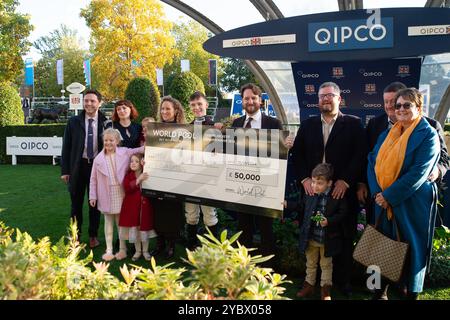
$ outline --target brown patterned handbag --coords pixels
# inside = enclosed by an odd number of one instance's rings
[[[394,282],[399,282],[409,247],[409,243],[401,242],[398,226],[394,216],[392,222],[394,225],[396,230],[397,240],[393,240],[377,230],[381,217],[386,211],[384,210],[377,219],[375,226],[367,225],[353,253],[353,259],[367,267],[370,266],[378,266],[380,269],[381,275]]]

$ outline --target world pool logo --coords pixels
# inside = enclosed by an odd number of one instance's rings
[[[353,50],[362,49],[385,48],[393,48],[394,39],[393,18],[381,18],[379,23],[375,24],[368,24],[367,19],[312,23],[308,24],[308,47],[310,52],[323,51]]]

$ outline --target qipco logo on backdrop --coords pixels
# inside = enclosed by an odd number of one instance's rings
[[[300,77],[304,79],[314,78],[318,78],[321,76],[317,73],[304,73],[304,72],[300,70],[300,71],[297,72],[297,73]]]
[[[308,24],[308,46],[310,52],[321,51],[354,50],[361,49],[384,48],[393,47],[394,38],[393,29],[393,18],[381,18],[379,23],[371,24],[365,19],[328,22],[312,23]]]

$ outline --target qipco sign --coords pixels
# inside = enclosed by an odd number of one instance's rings
[[[57,156],[61,154],[62,146],[62,137],[7,137],[7,155],[26,155]]]
[[[368,23],[367,19],[317,23],[310,23],[308,26],[308,39],[309,51],[326,51],[347,50],[364,49],[387,48],[393,47],[394,40],[393,25],[393,18],[381,18],[379,23]]]

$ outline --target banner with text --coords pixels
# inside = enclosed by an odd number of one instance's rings
[[[328,62],[300,62],[292,63],[292,67],[300,111],[300,119],[304,120],[311,116],[319,114],[318,105],[318,91],[321,84],[330,81],[334,82],[340,87],[342,100],[341,109],[343,113],[359,116],[365,126],[372,117],[384,112],[383,99],[383,89],[392,82],[399,81],[403,83],[408,87],[419,87],[421,64],[421,58],[409,58],[407,59],[390,59],[374,61]]]
[[[222,131],[210,126],[169,124],[165,123],[149,123],[146,140],[144,172],[149,172],[149,179],[143,182],[143,193],[148,196],[208,205],[245,213],[274,217],[281,217],[283,212],[287,159],[287,150],[282,142],[287,133],[279,130],[237,129],[227,129]]]

